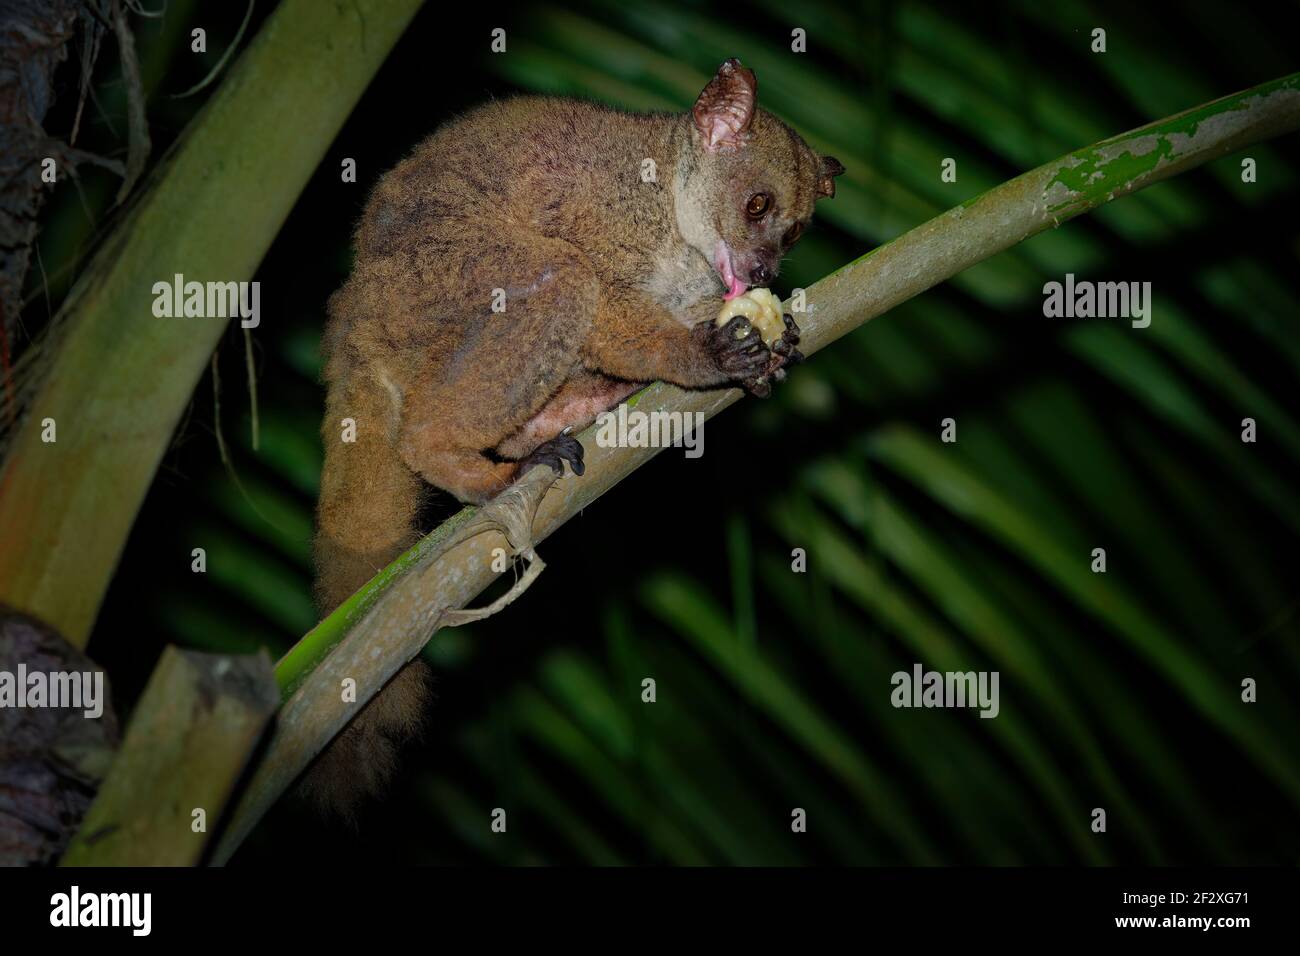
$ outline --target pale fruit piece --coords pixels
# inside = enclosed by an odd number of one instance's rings
[[[756,288],[724,303],[716,322],[718,326],[724,325],[736,315],[743,315],[759,333],[764,343],[770,347],[782,335],[785,330],[781,301],[767,288]]]

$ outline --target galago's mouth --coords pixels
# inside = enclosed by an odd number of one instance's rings
[[[724,301],[728,301],[745,293],[748,287],[746,283],[740,280],[735,274],[734,266],[731,251],[723,240],[719,240],[715,248],[714,261],[714,266],[727,289],[723,296]]]

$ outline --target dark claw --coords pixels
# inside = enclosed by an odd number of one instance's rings
[[[583,476],[585,469],[583,458],[584,450],[580,442],[571,435],[563,434],[542,444],[520,461],[518,473],[521,476],[527,473],[533,466],[541,464],[550,466],[559,478],[564,476],[564,462],[568,462],[574,475]]]
[[[804,356],[796,347],[800,339],[800,331],[790,314],[786,313],[783,317],[786,328],[782,335],[771,344],[767,365],[759,375],[745,384],[750,393],[758,397],[766,397],[770,392],[770,383],[780,383],[786,379],[786,368],[803,360]]]
[[[706,346],[718,367],[723,372],[733,381],[746,382],[756,379],[764,373],[770,360],[770,353],[757,330],[742,316],[735,316],[722,327],[711,324],[704,331]]]
[[[744,316],[735,316],[721,327],[711,324],[700,324],[699,333],[705,337],[705,345],[720,370],[756,397],[770,396],[772,382],[782,382],[786,378],[785,368],[802,360],[803,356],[796,347],[800,339],[800,330],[789,313],[783,315],[785,329],[780,337],[769,347],[763,341],[759,333]]]
[[[800,342],[800,330],[790,313],[784,313],[783,317],[786,328],[781,337],[773,346],[773,351],[785,357],[785,365],[791,365],[802,361],[804,356],[795,346]]]

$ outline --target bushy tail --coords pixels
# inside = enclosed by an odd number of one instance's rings
[[[298,788],[300,796],[311,804],[324,816],[351,820],[362,801],[384,794],[397,765],[397,754],[402,742],[419,734],[430,697],[428,686],[429,667],[416,659],[399,671],[326,748],[304,774]]]
[[[392,395],[374,379],[356,377],[331,386],[322,430],[325,452],[314,545],[317,608],[324,617],[418,539],[417,518],[424,486],[399,458]],[[351,818],[361,800],[382,793],[391,778],[401,742],[418,733],[429,701],[428,666],[417,660],[407,665],[361,710],[309,768],[300,784],[299,793],[325,814]]]

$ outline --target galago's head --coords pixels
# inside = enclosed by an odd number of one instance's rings
[[[674,198],[679,228],[686,241],[712,262],[728,300],[744,293],[750,287],[767,286],[778,274],[782,257],[798,240],[810,222],[816,200],[835,196],[834,178],[844,172],[844,166],[833,157],[818,155],[796,132],[773,115],[756,107],[756,75],[733,58],[725,61],[701,93],[691,112],[690,142],[679,158]]]

